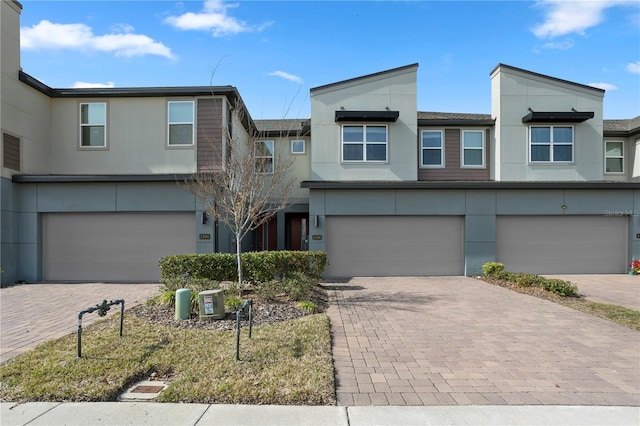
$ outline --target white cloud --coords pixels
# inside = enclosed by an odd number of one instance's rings
[[[636,61],[638,62],[635,62],[627,64],[626,69],[628,72],[636,74],[640,74],[640,61]]]
[[[234,34],[256,30],[256,28],[251,26],[244,22],[233,17],[228,14],[228,9],[237,7],[237,4],[227,4],[220,0],[205,0],[202,11],[197,13],[188,12],[178,16],[171,16],[165,19],[165,22],[181,30],[192,30],[211,31],[214,36],[221,36],[229,34]]]
[[[101,83],[95,83],[83,82],[79,81],[74,83],[72,87],[75,88],[111,88],[115,87],[115,83],[113,82]]]
[[[542,48],[546,49],[561,50],[567,50],[573,47],[575,43],[571,40],[564,40],[566,41],[554,42],[549,42],[542,45]]]
[[[113,53],[117,56],[123,56],[127,57],[149,55],[157,55],[173,59],[173,54],[169,48],[160,42],[156,41],[145,35],[128,33],[115,33],[98,36],[94,35],[91,28],[84,24],[61,24],[53,23],[47,20],[43,20],[31,27],[21,27],[21,46],[25,49],[63,49],[94,50]],[[120,29],[125,31],[134,29],[132,27],[120,25]]]
[[[546,9],[546,14],[544,23],[538,25],[532,29],[533,33],[539,38],[551,38],[568,34],[575,33],[583,35],[587,29],[597,25],[604,19],[604,11],[609,8],[621,4],[629,4],[634,3],[623,0],[575,1],[557,0],[545,0],[536,4]]]
[[[618,90],[618,87],[612,84],[608,83],[601,82],[597,82],[595,83],[589,83],[588,86],[610,91]]]
[[[301,84],[303,83],[303,80],[298,76],[288,73],[281,71],[276,71],[268,73],[268,75],[273,76],[280,77],[285,79],[296,83]]]

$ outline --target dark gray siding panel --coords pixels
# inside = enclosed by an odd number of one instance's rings
[[[197,171],[209,171],[217,169],[221,166],[222,162],[223,142],[223,100],[219,98],[212,99],[199,99],[197,109]]]

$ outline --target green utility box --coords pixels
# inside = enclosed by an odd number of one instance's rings
[[[216,290],[210,290],[199,292],[198,295],[199,315],[200,319],[206,318],[217,319],[223,319],[225,316],[224,295],[223,290],[220,289]]]

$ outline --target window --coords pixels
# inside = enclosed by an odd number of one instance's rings
[[[294,154],[304,154],[305,152],[305,141],[303,140],[291,140],[291,153]]]
[[[624,146],[623,142],[619,141],[605,141],[605,173],[624,173]]]
[[[383,162],[387,161],[387,125],[344,125],[342,128],[342,161],[347,162]]]
[[[485,157],[484,152],[484,131],[480,130],[466,130],[462,132],[462,167],[478,167],[480,168],[485,166],[484,161]]]
[[[168,103],[168,142],[169,146],[176,146],[193,145],[194,131],[194,101],[174,101]]]
[[[530,162],[573,162],[573,127],[569,126],[532,126],[530,129]]]
[[[443,132],[440,130],[425,130],[421,132],[421,166],[426,167],[444,167],[444,157],[443,136]]]
[[[80,146],[86,148],[102,148],[106,147],[106,103],[80,103]]]
[[[255,147],[255,152],[254,156],[255,160],[255,168],[256,172],[261,173],[273,173],[274,169],[274,141],[257,141]]]

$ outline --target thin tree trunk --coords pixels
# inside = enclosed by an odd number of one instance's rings
[[[242,297],[243,289],[243,276],[242,272],[241,253],[241,240],[240,236],[238,232],[236,232],[236,257],[237,269],[238,279],[239,297]]]

